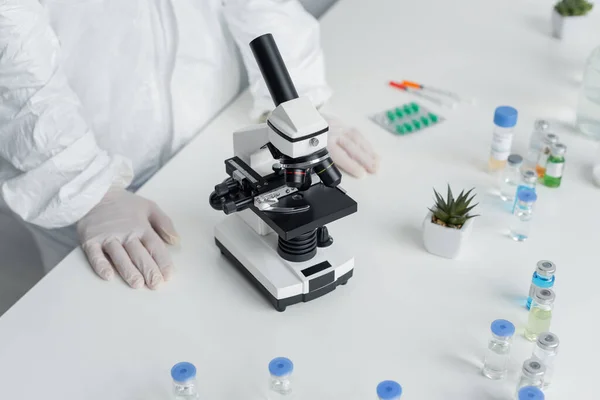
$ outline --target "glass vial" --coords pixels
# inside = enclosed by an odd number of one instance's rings
[[[558,142],[558,136],[549,132],[544,138],[542,148],[537,161],[536,168],[536,172],[541,180],[544,176],[548,159],[550,157],[552,146]]]
[[[521,173],[520,170],[524,159],[518,154],[511,154],[507,160],[507,164],[501,175],[500,192],[501,200],[513,202],[515,198],[516,189],[520,182]]]
[[[534,294],[537,288],[551,288],[554,286],[555,280],[556,265],[552,262],[547,260],[540,260],[536,266],[536,270],[533,274],[528,297],[526,305],[527,309],[530,309]]]
[[[545,396],[541,389],[538,388],[533,386],[526,386],[518,390],[517,400],[545,400]]]
[[[577,110],[577,126],[582,133],[596,140],[600,140],[600,95],[599,91],[600,85],[600,45],[592,53],[588,59],[585,70]]]
[[[521,388],[531,386],[541,389],[543,385],[543,381],[546,370],[544,365],[541,361],[532,358],[525,361],[523,365],[521,375],[517,387],[517,393],[519,393]]]
[[[507,374],[508,364],[512,342],[512,338],[515,332],[515,326],[509,321],[500,319],[492,322],[491,327],[492,336],[489,342],[482,372],[487,378],[496,380],[505,378]]]
[[[543,332],[538,335],[532,358],[540,360],[546,367],[546,372],[544,378],[543,387],[547,388],[551,383],[554,372],[554,365],[556,356],[558,352],[559,342],[558,336],[550,332]]]
[[[518,113],[515,108],[508,106],[502,106],[496,108],[494,116],[494,126],[489,163],[489,168],[490,172],[496,172],[502,170],[505,166],[511,151],[512,144],[514,133],[514,128],[517,123]]]
[[[560,186],[564,169],[565,161],[566,146],[561,143],[557,143],[552,147],[550,156],[548,159],[544,176],[543,181],[544,185],[548,187],[555,188]]]
[[[539,334],[550,330],[553,309],[555,298],[555,294],[552,289],[540,288],[536,288],[528,318],[528,323],[523,336],[530,341],[536,341]]]
[[[521,189],[517,195],[517,203],[513,212],[513,216],[511,217],[511,221],[509,234],[512,239],[516,241],[524,241],[529,237],[530,223],[533,212],[533,207],[537,198],[536,192],[530,189]]]
[[[268,400],[287,400],[293,398],[292,384],[292,380],[291,380],[294,367],[292,361],[287,358],[279,357],[272,360],[269,364],[270,379]]]
[[[531,189],[535,191],[536,185],[538,179],[537,174],[534,169],[527,169],[521,171],[520,183],[517,187],[513,204],[512,211],[513,213],[516,206],[517,201],[518,197],[518,192],[522,189]]]
[[[527,157],[526,164],[528,168],[535,168],[540,154],[542,150],[543,140],[545,136],[550,130],[550,125],[548,121],[541,119],[537,119],[534,124],[534,129],[532,134],[530,140]]]
[[[173,400],[194,400],[199,398],[197,391],[196,370],[195,366],[188,362],[181,362],[172,367],[171,374],[173,381]]]
[[[378,400],[399,400],[402,394],[402,389],[401,385],[394,381],[387,380],[389,381],[384,381],[378,384],[377,388],[377,392]]]

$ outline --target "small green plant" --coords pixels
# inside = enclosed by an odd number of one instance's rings
[[[555,10],[561,15],[566,17],[571,16],[581,16],[585,15],[591,11],[593,7],[593,4],[585,0],[560,0],[555,6]]]
[[[480,215],[470,215],[469,212],[475,208],[478,204],[470,205],[475,196],[475,193],[473,196],[469,197],[474,188],[465,193],[463,189],[458,198],[454,199],[450,186],[448,184],[448,191],[446,200],[434,189],[436,201],[435,205],[433,209],[428,209],[433,213],[432,222],[442,226],[458,229],[461,229],[466,221]]]

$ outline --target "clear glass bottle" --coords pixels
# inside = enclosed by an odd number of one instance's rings
[[[543,387],[546,388],[551,384],[554,372],[554,365],[559,345],[559,340],[558,336],[550,332],[543,332],[538,335],[535,348],[534,348],[532,357],[541,361],[542,361],[546,368],[546,372],[544,378]]]
[[[600,145],[597,149],[594,159],[593,164],[592,171],[593,179],[596,185],[600,187]]]
[[[518,198],[518,192],[522,189],[531,189],[535,191],[536,185],[538,179],[537,174],[534,169],[527,169],[521,171],[521,177],[519,185],[517,187],[516,192],[514,197],[514,201],[512,209],[513,214],[514,212]]]
[[[536,172],[541,180],[544,176],[548,159],[550,157],[552,146],[558,142],[558,136],[551,133],[547,133],[544,138],[541,151],[539,155],[538,160],[536,164]]]
[[[172,367],[171,374],[173,381],[173,400],[194,400],[199,398],[197,391],[196,370],[195,366],[188,362],[181,362]]]
[[[542,288],[537,288],[533,297],[533,301],[529,312],[528,323],[525,329],[524,336],[527,339],[532,342],[537,340],[539,334],[550,330],[551,321],[555,298],[555,294],[552,289]]]
[[[527,309],[530,309],[534,294],[536,289],[541,288],[551,288],[554,286],[555,280],[556,265],[552,262],[547,260],[540,260],[536,265],[536,270],[533,274],[528,297],[526,305]]]
[[[401,398],[402,393],[402,389],[401,385],[394,381],[388,380],[389,381],[384,381],[378,384],[377,388],[377,392],[378,400],[397,400]]]
[[[521,175],[520,169],[524,159],[519,154],[511,154],[507,160],[507,164],[502,173],[500,185],[500,195],[503,201],[507,201],[514,202],[516,189],[519,184]]]
[[[512,338],[515,332],[515,326],[509,321],[501,319],[492,322],[491,327],[492,336],[489,342],[487,352],[484,361],[484,365],[482,371],[483,375],[494,380],[505,378],[507,374],[508,364],[512,342]]]
[[[268,400],[289,400],[294,398],[294,393],[292,389],[292,375],[294,367],[292,361],[284,357],[279,357],[272,360],[269,364],[270,379]]]
[[[545,400],[545,396],[541,389],[538,388],[534,386],[526,386],[520,389],[519,390],[517,396],[517,400]]]
[[[490,172],[498,172],[504,168],[511,151],[512,144],[514,133],[514,127],[517,125],[518,113],[515,108],[508,106],[502,106],[496,108],[494,116],[494,126],[489,163],[489,168]]]
[[[565,160],[565,154],[567,149],[565,145],[561,143],[557,143],[552,147],[550,156],[548,159],[546,169],[543,180],[544,185],[551,188],[556,188],[560,186],[564,170]]]
[[[580,131],[593,139],[600,140],[600,45],[592,53],[588,59],[584,74],[582,87],[581,89],[577,111],[577,125]]]
[[[550,125],[548,121],[541,119],[537,119],[534,124],[534,129],[530,138],[530,140],[526,162],[526,166],[529,168],[535,168],[540,153],[542,149],[543,139],[546,134],[550,132]]]
[[[514,210],[513,215],[511,218],[510,230],[509,234],[512,239],[516,241],[524,241],[529,237],[530,223],[533,212],[533,207],[537,198],[536,192],[530,189],[521,189],[517,195],[517,203]]]
[[[523,364],[521,375],[519,381],[517,385],[517,396],[521,388],[531,386],[541,389],[543,386],[543,381],[546,369],[544,365],[541,361],[532,358],[525,361]]]

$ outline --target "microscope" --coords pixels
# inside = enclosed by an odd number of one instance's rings
[[[215,229],[215,242],[222,252],[270,301],[277,311],[284,312],[287,306],[316,299],[332,291],[339,285],[344,285],[353,275],[354,257],[333,240],[325,225],[356,212],[358,204],[339,186],[342,175],[330,157],[326,147],[329,126],[308,98],[298,96],[272,35],[266,34],[253,39],[250,46],[276,107],[269,116],[266,123],[252,126],[233,133],[234,157],[225,160],[225,168],[228,178],[216,186],[209,199],[211,207],[228,215]]]

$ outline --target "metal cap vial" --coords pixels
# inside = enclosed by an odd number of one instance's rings
[[[537,346],[544,350],[551,352],[556,352],[558,348],[559,344],[559,340],[558,336],[550,332],[544,332],[539,334],[537,341]]]
[[[528,377],[533,378],[542,378],[546,371],[546,368],[541,361],[534,359],[529,359],[524,362],[523,367],[523,374]]]
[[[541,305],[550,305],[554,303],[555,299],[555,294],[553,290],[544,288],[537,288],[535,292],[534,298],[535,302],[536,302]]]
[[[536,268],[537,274],[544,277],[550,277],[554,275],[556,271],[556,266],[553,262],[546,260],[542,260],[537,262]]]

